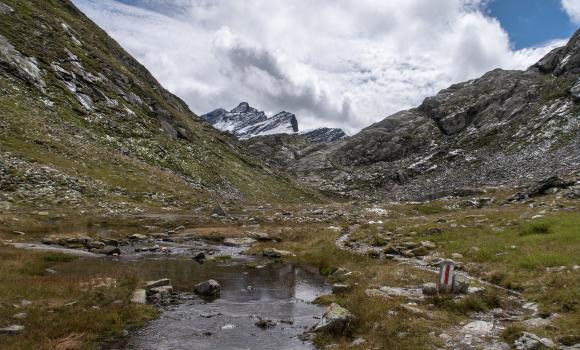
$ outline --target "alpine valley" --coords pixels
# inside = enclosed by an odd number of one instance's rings
[[[69,0],[0,0],[0,349],[432,349],[491,350],[580,349],[580,107],[580,31],[525,71],[495,69],[476,79],[452,85],[413,108],[392,114],[350,136],[338,128],[300,129],[300,115],[285,111],[270,116],[244,101],[230,111],[220,108],[199,117],[178,97],[166,90],[151,73]],[[454,266],[449,280],[437,278],[440,266]]]

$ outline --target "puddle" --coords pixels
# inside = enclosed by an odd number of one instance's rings
[[[114,349],[164,350],[195,349],[315,349],[311,344],[301,341],[298,336],[315,324],[322,315],[323,307],[309,303],[319,295],[329,293],[330,289],[321,275],[315,270],[288,262],[274,262],[246,256],[236,256],[226,261],[216,261],[200,264],[186,256],[162,256],[146,254],[118,259],[102,259],[80,260],[55,267],[62,273],[102,272],[112,268],[131,270],[145,281],[169,277],[176,291],[191,293],[193,285],[213,278],[221,284],[221,297],[212,301],[206,301],[196,297],[183,303],[164,310],[160,318],[152,322],[144,328],[130,335],[124,344]],[[262,329],[255,325],[259,318],[275,321],[276,325],[270,328]],[[260,265],[259,269],[248,265]]]

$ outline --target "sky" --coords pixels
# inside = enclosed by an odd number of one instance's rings
[[[454,83],[476,78],[493,69],[526,69],[555,47],[562,46],[580,25],[580,0],[276,0],[73,0],[75,4],[150,70],[165,87],[186,101],[194,113],[201,115],[217,108],[233,109],[242,100],[270,115],[284,110],[296,113],[301,130],[324,126],[341,128],[351,134],[400,110],[416,107],[425,98]]]

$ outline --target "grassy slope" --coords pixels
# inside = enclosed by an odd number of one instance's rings
[[[313,197],[289,180],[273,173],[252,158],[242,155],[234,142],[198,120],[179,99],[165,91],[144,68],[133,59],[103,31],[95,25],[67,1],[53,0],[18,1],[6,0],[15,10],[14,14],[1,18],[0,31],[23,55],[37,58],[48,87],[47,95],[17,79],[0,75],[0,135],[0,150],[14,154],[25,160],[51,166],[72,177],[95,181],[106,193],[93,194],[114,202],[116,197],[110,196],[110,192],[120,188],[125,195],[116,201],[132,201],[158,207],[164,204],[162,200],[146,200],[147,194],[157,192],[179,204],[191,204],[209,198],[226,198],[250,201],[301,201],[300,197]],[[88,93],[98,103],[95,111],[86,111],[53,72],[50,66],[55,60],[67,69],[65,48],[78,56],[83,67],[95,76],[101,73],[107,77],[107,81],[97,81]],[[161,120],[167,120],[173,127],[185,130],[186,138],[174,139],[161,130]],[[130,104],[121,97],[118,88],[137,94],[146,104]],[[118,106],[110,107],[100,103],[97,88],[109,98],[121,102]],[[148,105],[159,107],[169,112],[170,116],[161,118],[151,112]],[[83,45],[75,45],[62,25],[64,21]],[[49,108],[41,99],[53,101],[55,106]],[[124,107],[130,108],[136,115],[130,115]]]

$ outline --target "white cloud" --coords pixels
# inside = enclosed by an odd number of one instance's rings
[[[562,0],[562,6],[563,8],[570,18],[571,21],[576,24],[580,24],[580,0]]]
[[[219,107],[232,108],[243,100],[270,113],[286,110],[296,113],[303,129],[319,126],[341,127],[352,133],[399,110],[416,106],[424,98],[453,83],[476,77],[494,68],[521,69],[532,64],[560,42],[551,43],[541,47],[514,51],[505,32],[496,20],[485,15],[480,6],[487,0],[345,0],[338,2],[331,0],[249,0],[239,1],[217,0],[73,0],[76,4],[142,62],[170,90],[184,99],[196,113],[201,114]]]

